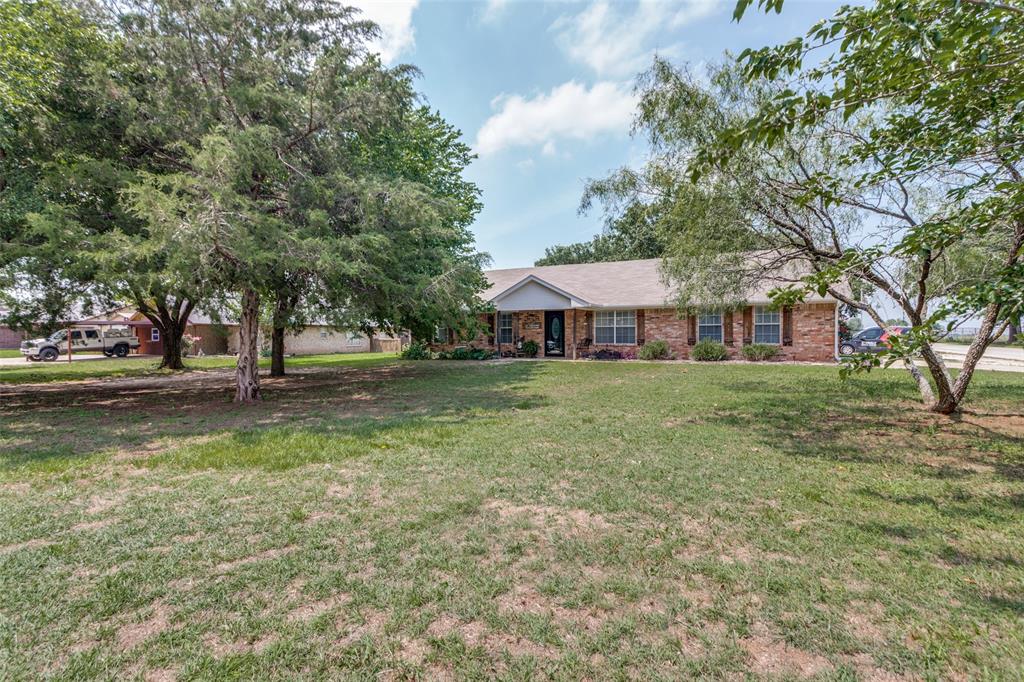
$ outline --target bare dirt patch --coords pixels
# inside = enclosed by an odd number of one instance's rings
[[[340,636],[335,640],[335,645],[341,647],[347,647],[365,637],[380,637],[389,618],[386,612],[371,608],[365,608],[360,612],[358,617],[351,619],[343,616],[335,623]]]
[[[291,546],[269,549],[253,555],[235,560],[223,562],[214,567],[215,572],[220,573],[225,573],[244,565],[260,561],[270,560],[292,552],[295,548]]]
[[[49,540],[41,539],[34,539],[23,542],[11,544],[10,545],[0,546],[0,555],[28,549],[32,549],[49,546],[55,544],[55,543]]]
[[[289,611],[285,619],[290,622],[307,621],[321,615],[349,602],[352,598],[346,593],[339,593],[326,599],[314,601],[302,604]]]
[[[97,496],[93,496],[90,500],[88,505],[85,509],[85,513],[91,515],[101,514],[115,507],[118,503],[116,499]]]
[[[156,636],[170,628],[171,609],[160,601],[156,601],[152,607],[152,611],[147,618],[139,622],[129,623],[121,626],[116,633],[116,643],[123,650],[129,650],[134,648],[149,639]]]
[[[828,660],[822,656],[791,646],[764,633],[759,633],[741,640],[740,645],[746,650],[752,671],[757,675],[768,676],[796,675],[802,677],[812,677],[827,671],[832,667]]]
[[[878,642],[885,640],[885,632],[879,624],[884,620],[884,607],[876,602],[865,602],[857,600],[850,603],[846,613],[846,621],[852,634],[860,640],[870,642]]]
[[[612,528],[612,524],[603,516],[586,510],[539,505],[516,505],[504,500],[494,499],[485,503],[484,508],[497,514],[499,519],[504,520],[526,519],[533,525],[546,529],[555,528],[559,530],[596,531],[606,530]]]
[[[242,640],[232,641],[225,641],[218,634],[210,632],[203,636],[203,644],[209,649],[215,658],[220,659],[230,656],[248,653],[260,653],[278,640],[277,634],[268,633],[253,641]]]
[[[94,521],[82,522],[74,525],[69,529],[74,532],[83,532],[99,530],[108,526],[119,520],[115,518],[108,518]]]

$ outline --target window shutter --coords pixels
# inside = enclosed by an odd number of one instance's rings
[[[691,314],[688,318],[688,336],[687,343],[691,346],[695,345],[696,341],[696,317]]]
[[[732,311],[726,311],[723,315],[723,341],[728,346],[734,346],[733,325],[733,315]]]
[[[753,308],[749,306],[743,310],[743,345],[752,345],[754,328],[753,319]]]
[[[782,342],[782,346],[793,346],[792,325],[792,319],[793,311],[791,306],[785,306],[782,311],[782,333],[783,337]]]

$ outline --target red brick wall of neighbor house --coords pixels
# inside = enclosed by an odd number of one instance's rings
[[[13,330],[5,326],[0,326],[0,349],[18,349],[24,337],[22,333]]]

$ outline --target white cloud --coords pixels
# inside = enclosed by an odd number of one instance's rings
[[[389,64],[397,60],[399,56],[413,48],[415,44],[415,33],[412,20],[413,13],[420,0],[347,0],[343,4],[354,6],[362,10],[362,17],[373,21],[379,25],[382,35],[371,46],[371,50],[379,52],[384,63]]]
[[[480,23],[495,23],[505,11],[509,3],[509,0],[487,0],[487,1],[480,15]]]
[[[669,57],[678,55],[682,46],[678,41],[662,45],[653,44],[661,32],[674,30],[710,14],[721,6],[721,0],[642,0],[636,5],[613,4],[605,0],[598,0],[576,15],[563,15],[551,25],[558,45],[570,58],[593,69],[598,75],[620,77],[631,76],[647,67],[656,52]]]
[[[519,95],[502,95],[492,100],[492,106],[496,111],[481,127],[476,135],[475,151],[483,156],[514,146],[542,146],[544,154],[554,154],[556,139],[588,140],[604,133],[627,133],[635,110],[636,100],[628,85],[612,82],[597,82],[590,89],[574,80],[553,88],[548,94],[542,93],[529,100]]]

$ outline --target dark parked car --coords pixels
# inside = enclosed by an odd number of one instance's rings
[[[839,350],[841,355],[852,355],[856,353],[871,352],[881,352],[889,347],[887,340],[889,336],[895,336],[907,332],[909,327],[892,327],[885,329],[878,327],[871,327],[863,330],[852,337],[841,342]]]

